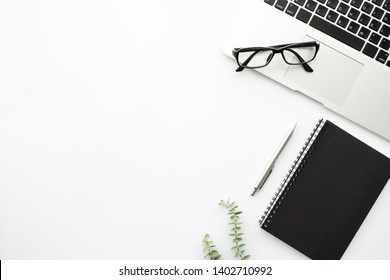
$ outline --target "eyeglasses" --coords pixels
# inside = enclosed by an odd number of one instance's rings
[[[264,67],[268,65],[271,61],[275,54],[280,53],[287,64],[292,65],[302,65],[304,69],[308,72],[313,72],[313,70],[307,63],[313,60],[316,56],[318,52],[320,45],[317,41],[310,41],[312,42],[307,42],[288,44],[266,47],[237,48],[233,49],[232,53],[236,60],[239,66],[236,70],[237,72],[241,71],[246,68],[251,69],[255,69]]]

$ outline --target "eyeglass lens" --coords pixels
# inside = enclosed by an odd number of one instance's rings
[[[238,58],[240,64],[249,67],[254,67],[265,66],[270,60],[272,56],[273,52],[272,50],[258,50],[254,51],[248,51],[240,52]]]
[[[313,45],[313,47],[305,47],[297,48],[293,47],[283,50],[282,54],[286,62],[286,63],[294,65],[295,64],[301,64],[307,62],[309,62],[314,59],[316,53],[316,49]]]

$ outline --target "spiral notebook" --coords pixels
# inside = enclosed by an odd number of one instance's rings
[[[320,120],[311,134],[261,219],[260,227],[312,259],[340,259],[344,253],[390,177],[390,159],[367,145],[327,120]]]

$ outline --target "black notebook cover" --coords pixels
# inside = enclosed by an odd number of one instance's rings
[[[307,256],[313,259],[340,259],[350,243],[390,177],[390,159],[349,134],[329,121],[320,120],[282,184],[260,222],[262,228]]]

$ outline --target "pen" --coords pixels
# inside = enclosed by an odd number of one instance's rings
[[[257,181],[253,190],[251,193],[252,197],[259,189],[261,189],[265,182],[268,178],[271,172],[278,157],[290,138],[295,128],[296,124],[291,128],[288,131],[282,140],[276,151],[274,153],[271,159],[268,163],[266,167]]]

